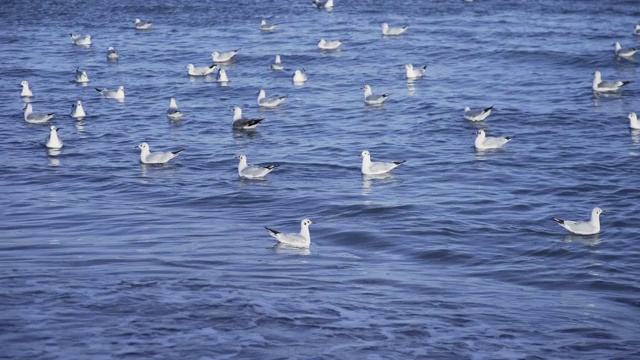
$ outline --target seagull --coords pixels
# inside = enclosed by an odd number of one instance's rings
[[[241,49],[237,49],[232,51],[226,52],[221,54],[216,51],[215,51],[211,53],[212,59],[214,63],[222,63],[230,61],[233,57],[237,55],[240,50]]]
[[[79,100],[78,99],[76,103],[72,105],[72,110],[70,116],[73,118],[77,119],[81,119],[85,117],[86,115],[81,101]]]
[[[261,89],[258,93],[258,96],[257,101],[259,106],[261,107],[270,108],[274,108],[276,107],[283,102],[286,98],[286,96],[283,96],[275,98],[266,98],[266,94],[265,90]]]
[[[281,62],[281,58],[280,55],[276,55],[275,60],[273,64],[271,64],[271,69],[274,70],[282,70],[284,69]]]
[[[332,41],[327,41],[324,39],[320,39],[317,45],[319,49],[326,50],[334,50],[338,49],[341,45],[343,41],[338,40]]]
[[[32,97],[33,95],[33,94],[29,86],[29,83],[26,81],[22,81],[20,84],[22,88],[22,90],[20,96],[23,97]]]
[[[580,222],[565,220],[557,218],[552,218],[552,220],[556,222],[563,227],[573,234],[582,235],[594,235],[600,233],[600,219],[599,221],[600,214],[604,212],[603,210],[596,206],[592,211],[590,221],[586,222]]]
[[[200,67],[196,67],[192,64],[188,64],[186,67],[188,70],[188,74],[191,76],[206,76],[213,72],[216,68],[218,66],[214,64],[210,66]]]
[[[54,113],[43,114],[39,114],[33,113],[33,111],[31,103],[27,103],[24,108],[24,120],[29,123],[36,124],[40,124],[45,123],[49,120],[54,116]]]
[[[468,106],[464,108],[464,118],[471,121],[482,121],[486,119],[491,113],[493,106],[486,108],[482,109],[470,110],[472,109]]]
[[[119,55],[115,49],[116,48],[110,47],[108,47],[107,52],[107,59],[111,61],[113,61],[118,60],[119,56]]]
[[[620,43],[619,42],[615,42],[614,44],[615,48],[615,52],[616,56],[622,57],[628,59],[633,57],[633,55],[637,52],[637,48],[625,49],[622,48]]]
[[[137,18],[136,18],[134,22],[134,25],[135,29],[140,30],[145,30],[150,28],[152,24],[152,22],[142,21],[141,19]]]
[[[365,150],[361,152],[362,162],[361,170],[363,174],[368,175],[377,175],[384,174],[389,172],[400,165],[406,162],[406,160],[401,161],[384,163],[385,162],[372,162],[370,158],[370,154],[368,150]]]
[[[495,149],[501,148],[503,145],[512,140],[512,137],[486,137],[484,130],[480,129],[476,132],[477,136],[474,144],[476,149],[480,150]]]
[[[275,30],[277,26],[277,24],[274,24],[268,25],[265,19],[262,19],[260,27],[260,30],[264,32],[271,32]]]
[[[270,165],[264,166],[248,165],[246,156],[244,154],[240,154],[240,155],[236,157],[239,161],[238,170],[238,175],[244,178],[251,179],[262,178],[268,174],[279,165]]]
[[[293,78],[293,82],[298,84],[303,83],[307,81],[307,76],[306,71],[303,67],[303,69],[299,69],[295,70]]]
[[[596,71],[593,73],[594,77],[592,85],[592,89],[597,92],[609,92],[616,91],[623,86],[631,83],[634,81],[604,81],[601,79],[601,75],[600,71]]]
[[[365,104],[370,105],[378,105],[383,103],[390,95],[391,94],[373,95],[372,90],[372,89],[369,85],[366,85],[360,89],[364,89],[364,98]]]
[[[170,102],[169,107],[166,113],[167,117],[172,120],[178,120],[183,116],[182,112],[178,109],[175,98],[171,97],[173,98],[170,98]]]
[[[631,112],[630,114],[629,112],[628,118],[630,121],[630,128],[634,130],[640,130],[640,120],[639,122],[635,112]]]
[[[151,153],[149,146],[145,141],[137,146],[141,151],[140,156],[140,162],[146,164],[164,164],[179,155],[184,149],[181,149],[177,151],[169,152],[159,152]]]
[[[78,68],[76,68],[75,77],[75,82],[80,83],[88,83],[89,81],[88,75],[86,71],[85,70],[81,70]]]
[[[237,130],[248,130],[256,128],[259,124],[265,118],[257,118],[251,119],[242,117],[242,110],[239,106],[235,106],[232,110],[229,110],[234,112],[232,124],[233,128]]]
[[[408,27],[410,26],[404,26],[400,28],[390,28],[388,24],[383,22],[382,27],[382,34],[386,36],[395,36],[400,35],[407,31]]]
[[[79,34],[70,34],[72,42],[76,45],[84,46],[88,46],[92,44],[90,35],[85,35],[87,36],[83,37]]]
[[[640,24],[636,24],[638,25],[635,25],[634,30],[634,35],[636,35],[640,36]]]
[[[102,94],[105,98],[109,99],[124,100],[125,97],[124,86],[119,86],[117,90],[117,91],[110,90],[106,89],[107,88],[103,89],[96,88],[96,92],[97,91]]]
[[[229,82],[226,72],[223,68],[219,68],[218,71],[216,78],[216,81],[221,83],[225,83]]]
[[[309,225],[314,224],[311,220],[307,219],[301,220],[301,231],[297,234],[293,233],[285,234],[275,230],[265,227],[269,234],[278,240],[279,243],[293,247],[308,248],[310,247],[311,240],[309,230]]]
[[[50,127],[50,132],[45,141],[45,146],[50,149],[59,149],[63,147],[63,143],[61,139],[59,137],[57,131],[61,130],[52,125]]]
[[[316,8],[321,9],[332,9],[334,5],[334,4],[333,0],[328,0],[324,1],[320,0],[312,0],[312,3]]]
[[[426,71],[427,67],[426,65],[421,68],[415,70],[412,64],[406,64],[405,66],[406,74],[406,78],[410,80],[419,78],[423,76]]]

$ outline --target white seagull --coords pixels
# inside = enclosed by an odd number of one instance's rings
[[[188,70],[188,74],[191,76],[206,76],[213,72],[216,68],[218,66],[214,64],[210,66],[200,67],[196,67],[192,64],[188,64],[186,67]]]
[[[85,70],[81,70],[78,68],[76,68],[74,81],[77,83],[88,83],[89,81],[88,75],[86,71]]]
[[[597,92],[609,92],[616,91],[623,86],[631,83],[634,81],[604,81],[601,79],[601,75],[600,71],[596,71],[592,74],[594,75],[592,86],[592,89]]]
[[[319,40],[318,45],[317,45],[319,49],[326,50],[335,50],[339,48],[342,44],[343,42],[339,40],[331,41],[327,41],[323,38]]]
[[[236,106],[230,110],[234,112],[232,123],[233,128],[237,130],[250,130],[256,128],[259,124],[265,118],[255,118],[251,119],[242,117],[242,109],[238,106]]]
[[[29,86],[29,83],[26,81],[22,81],[20,84],[22,88],[20,96],[23,97],[32,97],[33,95],[33,94]]]
[[[219,68],[218,71],[216,78],[216,81],[221,83],[225,83],[229,82],[226,72],[223,68]]]
[[[421,68],[415,69],[414,68],[412,64],[406,64],[405,67],[406,78],[410,80],[411,80],[423,77],[423,76],[426,71],[427,67],[426,65]]]
[[[303,67],[303,69],[299,69],[295,70],[293,78],[293,82],[298,84],[303,83],[307,81],[307,76],[306,71]]]
[[[152,24],[152,22],[142,21],[141,19],[137,18],[134,21],[134,25],[135,29],[140,30],[145,30],[150,28]]]
[[[166,112],[167,117],[172,120],[177,120],[181,118],[183,114],[182,113],[178,108],[176,102],[175,98],[171,97],[173,98],[170,98],[170,102],[169,107]]]
[[[629,112],[628,118],[630,122],[630,128],[634,130],[640,130],[640,120],[639,122],[635,112],[631,112],[630,114]]]
[[[276,55],[274,63],[271,64],[271,69],[274,70],[282,70],[284,69],[282,64],[280,55]]]
[[[214,63],[222,63],[230,61],[233,57],[237,55],[240,50],[241,49],[237,49],[232,51],[221,53],[215,51],[211,53],[212,59]]]
[[[244,178],[251,179],[262,178],[268,174],[279,165],[270,165],[264,166],[248,165],[247,158],[244,154],[241,154],[236,158],[239,159],[238,170],[238,175]]]
[[[395,36],[400,35],[407,31],[407,30],[410,26],[405,26],[398,28],[390,28],[388,24],[383,22],[382,27],[382,34],[386,36]]]
[[[164,164],[179,155],[183,150],[183,149],[177,151],[169,152],[157,152],[151,153],[149,146],[145,141],[137,146],[141,151],[140,156],[140,162],[147,164]]]
[[[84,46],[88,46],[92,43],[90,35],[85,35],[87,36],[83,37],[79,34],[70,34],[71,38],[71,41],[76,45]]]
[[[361,170],[363,174],[368,175],[379,175],[387,173],[407,161],[406,160],[393,162],[372,162],[371,160],[369,151],[365,150],[361,152],[362,162]]]
[[[373,95],[371,86],[367,85],[363,85],[365,86],[364,87],[360,88],[364,90],[364,100],[367,105],[378,105],[383,103],[390,95],[391,94]]]
[[[286,97],[287,96],[283,96],[275,98],[266,98],[266,94],[265,90],[261,89],[260,89],[258,93],[258,95],[257,102],[260,107],[270,108],[274,108],[276,107],[284,101],[285,101]]]
[[[49,134],[46,138],[45,142],[45,146],[50,149],[59,149],[63,147],[63,143],[59,136],[58,135],[57,131],[60,130],[55,127],[57,126],[51,125]]]
[[[78,99],[76,103],[72,105],[72,110],[70,116],[73,118],[77,119],[81,119],[85,117],[86,115],[81,101],[79,100]]]
[[[604,212],[603,210],[596,206],[592,211],[590,220],[587,222],[580,222],[565,220],[557,218],[551,219],[566,229],[570,232],[574,234],[581,235],[594,235],[600,233],[600,214]]]
[[[637,48],[625,49],[622,48],[620,43],[619,42],[615,42],[614,44],[615,48],[615,52],[616,56],[622,57],[628,59],[633,57],[633,55],[637,52]]]
[[[319,9],[332,9],[334,5],[334,4],[333,0],[328,0],[324,1],[320,0],[312,0],[312,5]]]
[[[264,19],[261,20],[260,30],[264,32],[271,32],[275,30],[277,26],[277,24],[267,24],[266,20]]]
[[[54,116],[54,113],[42,114],[38,114],[33,112],[33,109],[31,103],[27,103],[24,108],[24,120],[29,123],[36,124],[40,124],[45,123],[49,120]]]
[[[640,36],[640,24],[636,24],[638,25],[635,25],[634,30],[634,35]]]
[[[502,147],[505,144],[512,140],[512,137],[487,137],[483,129],[479,129],[476,133],[476,138],[474,144],[475,148],[479,150],[498,149]]]
[[[309,230],[309,225],[314,224],[311,220],[307,219],[301,220],[301,229],[299,233],[291,233],[287,234],[265,227],[269,234],[276,239],[280,243],[292,247],[309,248],[311,241]]]
[[[469,108],[468,106],[464,108],[464,118],[470,121],[482,121],[486,119],[491,113],[493,106],[487,107],[489,108],[471,110],[473,109]]]
[[[125,97],[124,86],[119,86],[117,90],[116,91],[105,89],[107,88],[103,89],[96,88],[96,92],[97,91],[103,95],[103,97],[109,99],[124,100]]]
[[[119,55],[114,47],[108,47],[107,52],[107,59],[111,61],[113,61],[118,60],[119,56]]]

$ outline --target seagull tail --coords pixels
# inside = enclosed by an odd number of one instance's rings
[[[97,91],[101,93],[103,90],[104,89],[95,88],[96,90]]]
[[[184,149],[182,149],[172,152],[173,155],[176,156],[180,154],[180,153],[184,151]]]
[[[427,67],[427,65],[426,65],[421,68],[425,71],[426,71]]]
[[[267,168],[265,169],[271,170],[276,168],[280,166],[278,165],[269,165],[264,167]]]
[[[557,218],[552,218],[553,221],[557,223],[562,225],[564,224],[564,220]]]
[[[389,97],[391,94],[387,93],[385,94],[383,94],[382,97],[385,98]]]
[[[625,86],[626,85],[635,82],[633,81],[623,81],[621,86]]]
[[[509,136],[511,137],[505,137],[505,138],[507,141],[508,142],[512,140],[513,138],[513,136]]]
[[[211,64],[213,65],[209,66],[209,69],[213,69],[218,65],[216,64]]]
[[[246,123],[250,126],[253,126],[258,124],[265,119],[253,119],[255,120],[250,120]]]
[[[265,229],[268,231],[271,236],[276,237],[280,232],[269,228],[265,226]]]
[[[402,161],[393,162],[393,164],[394,164],[398,166],[406,162],[406,160],[402,160]]]

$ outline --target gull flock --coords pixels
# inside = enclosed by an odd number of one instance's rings
[[[210,65],[198,66],[189,63],[185,67],[190,77],[205,77],[216,72],[216,81],[222,83],[230,82],[227,73],[220,65],[231,61],[237,57],[241,48],[224,52],[212,51]],[[307,248],[312,244],[308,226],[315,223],[308,219],[303,219],[300,223],[300,233],[284,233],[265,227],[268,233],[282,245],[303,248]],[[592,235],[600,233],[600,216],[604,211],[597,206],[592,210],[590,220],[582,222],[551,218],[558,224],[573,234],[582,235]],[[48,124],[54,117],[54,113],[35,113],[29,99],[35,95],[28,81],[22,81],[20,96],[25,102],[23,110],[24,121],[30,124]],[[373,162],[369,150],[363,150],[360,155],[362,159],[361,172],[363,176],[386,175],[407,161]],[[140,150],[140,164],[166,164],[182,153],[184,149],[162,152],[151,152],[149,144],[144,141],[135,147]],[[250,179],[262,179],[276,169],[279,165],[248,165],[246,154],[242,154],[237,157],[239,161],[237,170],[239,178]],[[593,74],[592,90],[594,94],[618,92],[623,87],[634,82],[627,80],[603,80],[601,72],[597,70]],[[476,132],[474,144],[476,151],[498,150],[511,141],[513,137],[490,137],[481,129]],[[237,131],[254,131],[264,118],[243,117],[243,111],[238,105],[229,110],[233,112],[231,127]],[[364,92],[364,102],[366,106],[383,106],[391,93],[374,94],[371,85],[366,84],[361,88]],[[462,118],[472,122],[481,122],[487,119],[494,109],[493,105],[485,108],[472,109],[466,106]],[[268,108],[276,108],[286,100],[287,96],[267,97],[265,89],[258,89],[257,107]],[[47,149],[61,149],[64,144],[58,132],[62,130],[51,123],[44,144]],[[426,65],[416,67],[412,64],[406,64],[404,70],[407,81],[411,82],[424,78],[427,71]],[[125,88],[121,85],[116,89],[96,88],[102,97],[119,101],[125,101]],[[617,58],[633,62],[637,49],[633,48],[623,48],[619,42],[614,42],[614,53]],[[318,49],[324,51],[340,51],[345,41],[320,38],[317,44]],[[383,37],[402,36],[409,30],[409,26],[390,27],[386,22],[381,25]],[[166,117],[173,121],[179,121],[184,113],[179,109],[175,97],[170,97]],[[89,47],[93,44],[91,35],[70,33],[70,37],[72,45],[82,47]],[[292,81],[295,86],[302,86],[308,79],[306,68],[298,68],[293,73]],[[81,121],[86,115],[81,101],[77,100],[72,106],[70,117]],[[312,0],[312,5],[319,10],[333,11],[334,7],[334,0]],[[76,68],[74,82],[85,86],[90,82],[88,71]],[[136,18],[133,23],[133,28],[142,32],[151,31],[153,23]],[[266,33],[276,32],[279,24],[270,24],[263,18],[257,29]],[[114,47],[108,46],[106,53],[107,61],[117,63],[121,56]],[[628,113],[629,129],[640,130],[640,124],[635,113]],[[271,66],[272,70],[281,71],[285,69],[281,56],[277,53]],[[634,27],[633,34],[640,37],[640,24]]]

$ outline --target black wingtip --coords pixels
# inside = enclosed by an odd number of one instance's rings
[[[552,218],[553,221],[559,224],[564,224],[564,220],[556,218]]]
[[[396,165],[400,165],[406,162],[406,160],[401,160],[403,161],[392,162]]]
[[[489,107],[484,109],[483,111],[486,112],[493,109],[495,107],[493,105]]]
[[[270,170],[272,169],[274,169],[280,166],[278,165],[267,165],[269,166],[265,166],[265,168]]]
[[[172,154],[177,155],[184,151],[184,149],[182,149],[172,152]]]
[[[622,86],[633,83],[635,81],[623,81],[621,86]]]
[[[96,91],[101,92],[102,90],[98,88],[95,88]]]
[[[280,232],[269,228],[265,226],[265,229],[269,232],[273,234],[277,234],[276,235],[280,233]]]
[[[513,138],[513,136],[509,137],[505,137],[505,138],[507,141],[511,141]]]
[[[382,97],[385,98],[389,97],[391,94],[386,93],[388,94],[383,94]]]

